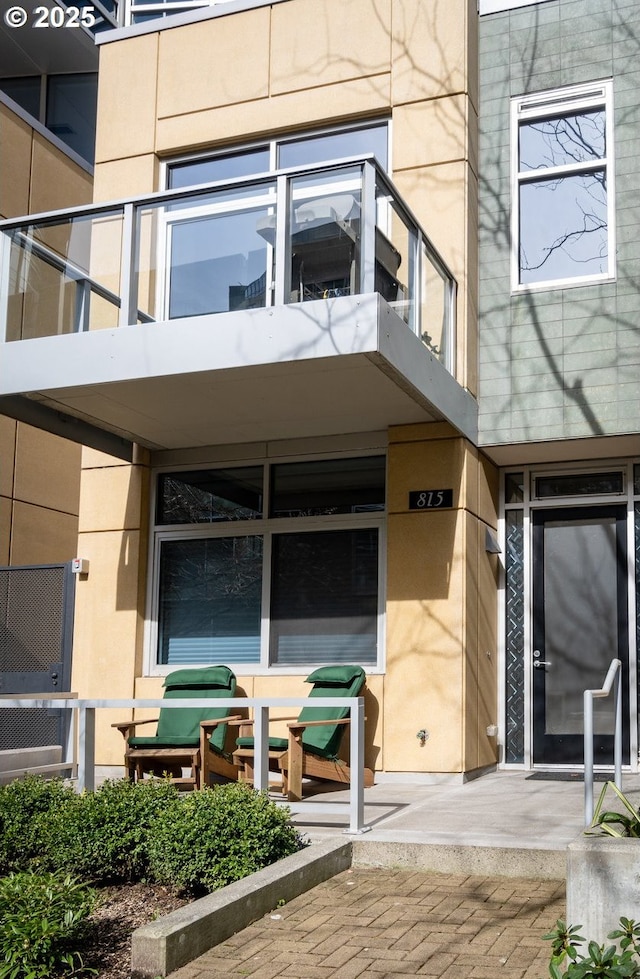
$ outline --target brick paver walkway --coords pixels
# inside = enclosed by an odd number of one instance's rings
[[[266,916],[173,974],[171,979],[232,979],[249,976],[253,979],[358,979],[403,979],[414,975],[427,979],[546,979],[550,945],[540,939],[564,913],[564,882],[440,875],[414,871],[358,868],[340,874]]]

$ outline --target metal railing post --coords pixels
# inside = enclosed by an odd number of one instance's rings
[[[268,759],[268,744],[269,740],[268,725],[268,705],[258,704],[255,709],[254,724],[254,788],[260,791],[268,791],[269,768]]]
[[[365,831],[364,820],[364,701],[361,697],[355,704],[351,703],[350,714],[351,718],[350,731],[350,767],[351,771],[350,790],[350,833],[361,833]]]
[[[614,748],[614,778],[615,784],[618,789],[622,790],[622,696],[621,669],[617,669],[614,685],[615,721]]]
[[[95,707],[87,707],[84,703],[80,703],[78,708],[79,712],[79,722],[78,727],[79,739],[78,778],[77,787],[79,792],[95,790]]]
[[[375,253],[377,216],[376,211],[376,170],[372,162],[364,162],[362,169],[362,198],[359,285],[358,292],[367,293],[375,291]]]
[[[78,773],[78,759],[77,755],[78,733],[78,711],[73,709],[70,721],[67,726],[67,730],[66,743],[64,747],[64,752],[63,761],[71,763],[71,777],[77,779]]]
[[[593,818],[594,751],[593,746],[593,699],[604,698],[609,695],[613,685],[614,695],[614,778],[617,788],[622,789],[622,696],[621,675],[622,663],[618,658],[611,661],[602,689],[586,689],[583,696],[584,716],[584,812],[585,826],[589,826]]]
[[[120,280],[120,308],[118,320],[118,327],[135,325],[137,321],[137,283],[134,273],[134,269],[137,265],[136,258],[134,251],[136,244],[135,221],[139,213],[132,203],[124,204],[121,245]]]
[[[291,217],[291,206],[290,183],[286,176],[279,175],[276,182],[275,229],[275,239],[272,251],[272,261],[275,266],[273,304],[277,306],[284,305],[290,301],[292,287],[291,276],[291,258],[289,242],[290,238],[289,232]]]
[[[584,712],[584,812],[585,826],[589,825],[593,816],[593,780],[594,774],[593,769],[594,765],[593,752],[593,704],[592,691],[586,689],[583,694]]]

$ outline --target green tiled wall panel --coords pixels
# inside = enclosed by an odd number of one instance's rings
[[[640,352],[640,104],[640,3],[636,0],[555,0],[480,18],[481,69],[480,290],[480,437],[485,444],[640,431],[640,399],[637,395]],[[617,279],[612,283],[511,294],[508,236],[510,202],[509,141],[509,96],[608,78],[614,79],[616,180]],[[510,402],[497,410],[493,400],[507,393],[510,384]],[[500,392],[492,388],[499,377]]]

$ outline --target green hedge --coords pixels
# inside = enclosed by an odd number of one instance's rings
[[[57,813],[67,811],[75,796],[73,789],[66,787],[60,779],[46,780],[40,776],[29,775],[0,787],[0,876],[13,871],[33,869],[46,862],[46,838]]]
[[[277,806],[266,796],[240,783],[202,790],[181,798],[159,816],[149,845],[150,865],[154,879],[194,894],[208,893],[240,879],[300,849],[303,845],[300,835],[290,823],[288,810]]]
[[[148,847],[155,831],[156,820],[166,809],[178,801],[177,789],[167,780],[154,779],[134,784],[126,780],[105,781],[97,791],[72,796],[65,806],[54,811],[44,833],[45,864],[50,869],[60,869],[96,883],[133,882],[147,879],[149,870]]]
[[[180,795],[168,779],[151,779],[133,784],[127,780],[107,781],[98,790],[78,795],[59,780],[47,781],[36,775],[0,787],[0,874],[27,869],[67,873],[93,884],[148,880],[162,882],[194,894],[205,893],[237,880],[298,850],[303,845],[300,835],[289,822],[289,812],[248,786],[236,783]]]

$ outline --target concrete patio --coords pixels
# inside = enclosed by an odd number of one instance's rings
[[[467,852],[466,857],[502,873],[495,861],[519,861],[521,865],[511,871],[540,874],[545,865],[556,868],[565,848],[584,828],[584,783],[577,779],[565,780],[531,778],[531,772],[497,771],[464,783],[419,784],[410,782],[382,781],[365,791],[365,823],[372,828],[362,836],[351,836],[357,851],[360,847],[381,853],[386,846],[399,863],[403,849],[414,866],[418,849],[427,848],[433,866],[433,854],[458,851],[462,846]],[[347,818],[298,813],[292,819],[313,840],[340,833],[347,824]],[[640,803],[640,776],[624,775],[622,788],[636,803]],[[326,791],[333,802],[343,798],[347,806],[348,792]],[[593,795],[596,801],[602,784],[596,781]]]

